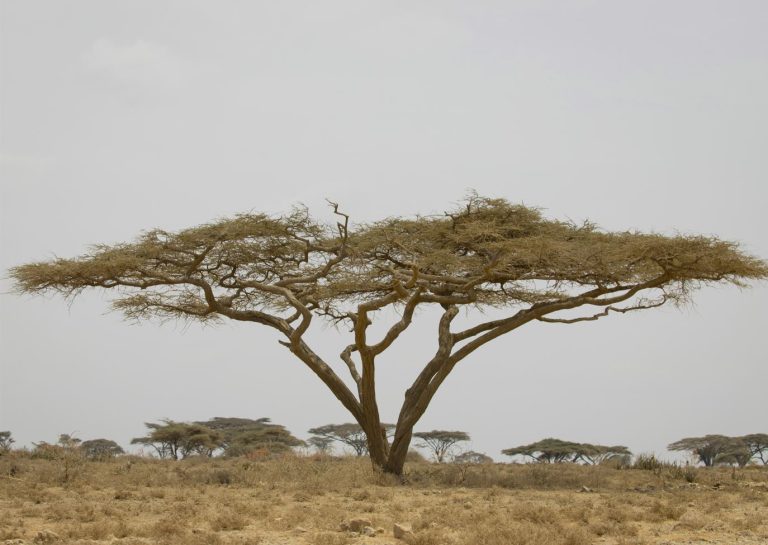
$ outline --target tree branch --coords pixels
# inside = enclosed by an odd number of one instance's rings
[[[401,320],[395,323],[387,332],[384,338],[378,343],[370,347],[371,351],[374,355],[378,355],[389,347],[410,324],[416,307],[420,302],[420,297],[422,292],[422,288],[417,288],[412,296],[410,297],[405,306]]]
[[[638,310],[642,310],[660,307],[667,302],[668,297],[664,296],[658,301],[653,303],[636,305],[628,307],[619,307],[607,306],[602,312],[589,316],[566,319],[548,318],[543,316],[538,318],[539,321],[551,323],[556,323],[571,324],[586,321],[595,321],[608,315],[610,311],[621,313],[625,313]]]
[[[656,278],[633,286],[625,286],[609,288],[597,288],[564,300],[547,303],[539,303],[521,311],[509,318],[480,325],[461,333],[462,338],[470,338],[469,332],[475,335],[484,332],[480,336],[473,339],[451,355],[448,372],[458,362],[486,343],[528,322],[558,311],[572,309],[583,305],[602,306],[607,306],[624,301],[632,297],[642,290],[659,287],[668,281],[668,276],[664,274]],[[622,289],[626,292],[614,297],[599,298],[599,295],[618,292]]]
[[[358,394],[362,397],[361,384],[361,377],[351,356],[353,352],[357,351],[357,346],[354,344],[350,344],[344,349],[340,355],[340,357],[347,366],[358,390]]]

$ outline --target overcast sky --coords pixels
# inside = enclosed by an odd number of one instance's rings
[[[0,151],[2,191],[0,268],[83,252],[89,244],[127,241],[146,228],[178,229],[248,210],[280,213],[299,201],[330,221],[324,198],[337,199],[356,221],[446,210],[472,187],[482,194],[543,207],[550,218],[591,219],[606,229],[713,234],[740,242],[747,251],[768,259],[768,3],[762,0],[530,1],[133,1],[129,2],[1,0],[0,19]],[[710,288],[698,292],[694,308],[656,310],[576,325],[532,324],[496,341],[458,365],[416,429],[461,429],[472,434],[472,448],[502,459],[499,450],[551,436],[572,440],[627,445],[634,451],[664,453],[666,444],[688,435],[766,432],[768,285],[748,289]],[[10,429],[21,445],[71,432],[84,439],[106,437],[126,445],[144,431],[142,423],[159,419],[198,420],[215,416],[270,417],[302,438],[309,427],[351,420],[325,386],[283,348],[273,332],[248,323],[207,328],[150,322],[132,326],[108,310],[108,297],[87,293],[70,306],[58,298],[17,297],[5,277],[0,288],[0,430]],[[379,367],[383,419],[395,421],[404,390],[434,346],[434,315],[426,312]],[[322,329],[311,339],[332,361],[348,341],[332,329]]]

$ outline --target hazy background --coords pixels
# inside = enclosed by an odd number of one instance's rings
[[[0,270],[29,261],[81,254],[88,244],[126,241],[147,227],[178,229],[247,210],[281,212],[300,201],[331,221],[324,197],[338,200],[357,221],[446,210],[472,187],[482,194],[544,207],[549,217],[593,220],[605,228],[712,234],[741,242],[747,251],[768,258],[768,152],[768,3],[761,1],[541,1],[420,2],[50,1],[0,1],[0,140],[2,187]],[[765,433],[766,336],[768,285],[745,291],[723,288],[700,291],[693,309],[670,308],[575,325],[533,324],[497,341],[459,365],[416,429],[461,429],[473,435],[472,448],[502,459],[500,449],[552,436],[571,440],[628,445],[634,452],[657,451],[684,435]],[[86,294],[69,307],[63,300],[15,296],[6,277],[1,288],[0,430],[10,429],[21,446],[73,432],[83,439],[105,437],[126,444],[145,431],[142,422],[160,419],[199,420],[215,416],[270,417],[302,438],[309,427],[351,420],[334,397],[262,327],[241,324],[212,327],[124,323],[99,293]],[[379,369],[383,418],[394,421],[405,388],[434,347],[435,316],[425,312]],[[329,328],[312,336],[321,353],[334,362],[346,339]]]

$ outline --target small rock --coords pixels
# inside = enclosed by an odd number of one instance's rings
[[[582,486],[580,491],[585,493],[589,493],[593,491],[593,490],[586,486]]]
[[[393,526],[393,534],[395,538],[408,542],[415,537],[413,532],[410,526],[403,524],[395,523]]]
[[[304,533],[308,532],[309,531],[305,528],[300,526],[297,526],[295,529],[297,532]]]
[[[376,535],[376,531],[373,527],[369,526],[365,526],[362,530],[361,532],[363,535],[371,537]]]

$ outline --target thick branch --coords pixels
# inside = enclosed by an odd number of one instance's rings
[[[371,351],[374,355],[378,355],[389,347],[410,324],[415,310],[420,301],[421,292],[421,288],[417,288],[414,293],[407,302],[403,311],[402,318],[389,329],[382,341],[370,347]]]
[[[295,355],[300,359],[317,375],[355,418],[359,422],[364,422],[364,414],[360,403],[355,397],[349,389],[333,370],[313,351],[306,344],[303,340],[299,339],[298,341],[284,342],[280,342],[285,346]]]
[[[468,331],[476,335],[481,332],[486,331],[481,335],[472,340],[451,355],[451,367],[481,346],[503,334],[507,333],[520,326],[533,320],[558,311],[572,309],[583,305],[602,306],[607,306],[628,300],[642,290],[659,287],[669,280],[666,274],[638,285],[609,288],[597,288],[565,300],[548,303],[541,303],[519,312],[510,318],[479,325],[462,333],[462,338],[469,338]],[[601,294],[614,293],[620,289],[625,289],[625,293],[616,296],[605,298],[598,298]]]

